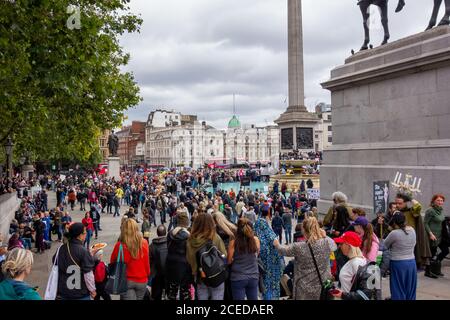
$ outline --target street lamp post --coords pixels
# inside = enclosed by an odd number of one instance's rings
[[[13,176],[12,157],[13,147],[14,145],[12,141],[12,138],[9,136],[6,141],[5,146],[4,144],[7,161],[7,178],[10,178],[10,180]]]

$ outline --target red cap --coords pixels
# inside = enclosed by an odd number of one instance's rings
[[[360,247],[362,243],[362,241],[360,237],[357,233],[351,231],[347,231],[349,232],[346,232],[340,237],[334,239],[334,240],[337,244],[344,243],[345,243],[354,247]]]

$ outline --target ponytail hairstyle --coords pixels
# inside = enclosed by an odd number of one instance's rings
[[[372,244],[374,236],[374,232],[373,227],[371,223],[369,223],[365,226],[362,226],[364,231],[364,235],[362,240],[362,244],[363,252],[370,252],[371,248],[372,248]]]
[[[28,250],[20,248],[16,248],[11,251],[7,253],[6,258],[2,266],[2,270],[5,275],[10,278],[14,279],[20,275],[33,265],[33,254]]]
[[[406,218],[403,212],[399,211],[395,211],[397,212],[394,212],[393,216],[390,221],[389,224],[391,227],[395,227],[396,226],[400,229],[407,235],[408,235],[408,232],[406,230]]]
[[[235,242],[235,248],[238,253],[257,253],[258,250],[252,226],[250,222],[247,218],[241,218],[238,222],[237,230],[237,234]]]

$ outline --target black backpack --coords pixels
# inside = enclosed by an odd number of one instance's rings
[[[227,267],[225,262],[224,257],[217,247],[212,244],[212,241],[210,241],[202,247],[197,251],[197,259],[200,275],[201,273],[201,278],[204,284],[209,287],[215,288],[219,286],[224,283],[228,276]]]

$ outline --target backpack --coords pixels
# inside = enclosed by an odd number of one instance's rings
[[[217,247],[212,244],[212,241],[210,241],[202,247],[197,251],[197,259],[201,278],[204,284],[209,287],[215,288],[219,286],[224,283],[228,276],[227,266],[224,260],[224,257]]]
[[[106,266],[104,262],[97,261],[95,264],[94,270],[94,274],[95,282],[98,283],[102,283],[106,280],[107,276],[107,270]]]

